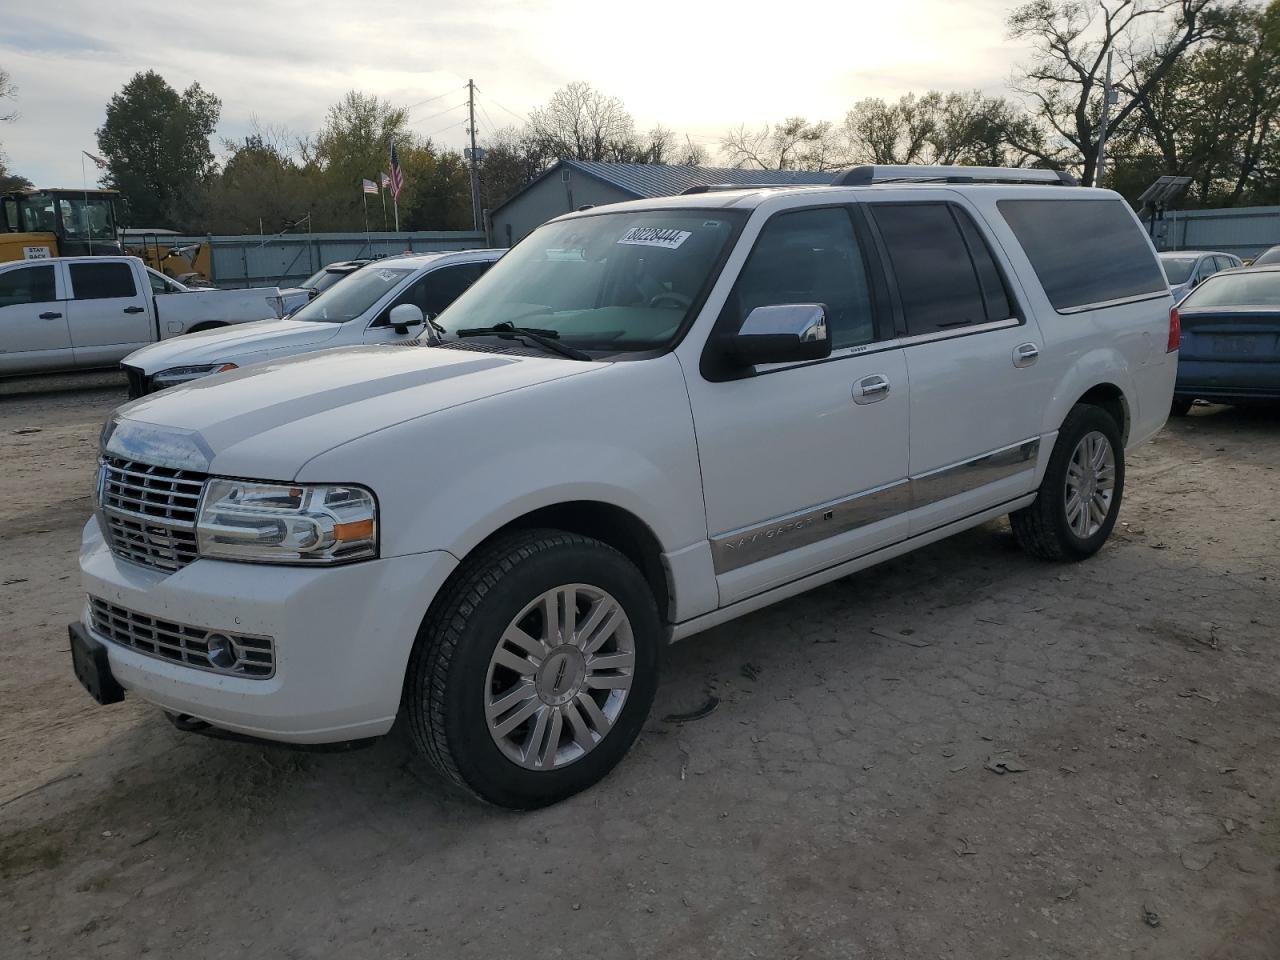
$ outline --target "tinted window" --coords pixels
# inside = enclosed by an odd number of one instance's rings
[[[904,204],[873,204],[873,214],[886,245],[899,290],[909,337],[987,322],[988,307],[982,284],[960,226],[947,203]],[[1005,308],[996,319],[1006,319],[1010,314],[1006,299]]]
[[[74,298],[79,299],[94,299],[134,297],[136,293],[132,270],[128,264],[119,262],[105,262],[101,263],[75,263],[70,265],[70,271]]]
[[[1234,257],[1226,256],[1216,256],[1217,268],[1220,271],[1235,268],[1238,264]]]
[[[54,266],[48,265],[19,268],[0,274],[0,307],[16,305],[53,302],[56,298]]]
[[[421,299],[416,301],[427,317],[436,317],[476,281],[492,264],[485,262],[449,266],[430,272],[422,284]]]
[[[843,209],[830,208],[778,214],[763,227],[725,308],[736,314],[732,328],[736,329],[753,309],[760,306],[799,303],[824,303],[833,348],[855,346],[875,340],[874,317],[866,270],[849,213]]]
[[[1061,311],[1118,300],[1164,293],[1168,286],[1146,239],[1127,207],[1119,200],[1036,200],[998,200],[998,208],[1009,224],[1030,261],[1047,296],[1055,309]]]
[[[961,228],[978,277],[983,297],[987,321],[1006,320],[1015,317],[1015,311],[1002,275],[997,266],[989,246],[969,214],[961,208],[952,206],[951,211]]]

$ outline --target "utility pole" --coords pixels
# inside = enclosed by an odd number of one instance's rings
[[[478,170],[477,166],[478,160],[476,141],[475,96],[475,88],[474,81],[469,79],[468,83],[469,101],[469,123],[470,149],[468,153],[468,158],[470,162],[470,180],[473,211],[473,229],[477,231],[481,230],[481,215]]]
[[[1098,147],[1093,186],[1098,187],[1102,186],[1106,162],[1106,143],[1107,139],[1110,108],[1118,99],[1116,92],[1112,89],[1112,53],[1108,52],[1104,85],[1104,99],[1101,112]]]

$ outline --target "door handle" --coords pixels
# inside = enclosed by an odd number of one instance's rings
[[[139,314],[145,312],[145,308],[138,306],[132,306],[124,308],[123,312],[127,314]]]
[[[855,403],[863,405],[881,400],[889,393],[891,385],[887,377],[880,375],[874,375],[862,379],[854,386],[853,398]]]
[[[1013,355],[1013,363],[1015,367],[1023,368],[1028,367],[1035,363],[1040,355],[1040,351],[1037,345],[1033,343],[1023,343],[1014,348]]]
[[[58,312],[49,311],[47,312],[43,312],[39,314],[39,318],[46,320],[58,319],[62,317],[62,313]]]

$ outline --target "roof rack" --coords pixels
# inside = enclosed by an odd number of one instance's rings
[[[832,185],[857,186],[898,182],[934,182],[960,184],[977,183],[1023,184],[1077,186],[1075,178],[1064,172],[1052,170],[970,166],[915,165],[864,165],[850,168],[837,174],[832,181]]]
[[[804,183],[760,183],[738,184],[725,183],[721,184],[702,184],[689,187],[681,191],[679,195],[688,195],[727,191],[787,188],[805,186],[818,186],[822,184]]]

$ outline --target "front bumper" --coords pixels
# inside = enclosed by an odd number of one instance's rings
[[[127,692],[173,713],[193,716],[222,729],[254,737],[300,743],[328,743],[377,736],[389,731],[398,711],[405,668],[418,629],[430,602],[458,563],[450,553],[430,552],[323,569],[273,566],[201,559],[170,575],[116,558],[103,540],[95,518],[84,529],[80,558],[84,593],[141,614],[215,631],[234,631],[271,637],[275,646],[275,673],[267,680],[204,671],[138,651],[93,634],[107,649],[111,673]],[[81,623],[92,630],[87,605]]]

